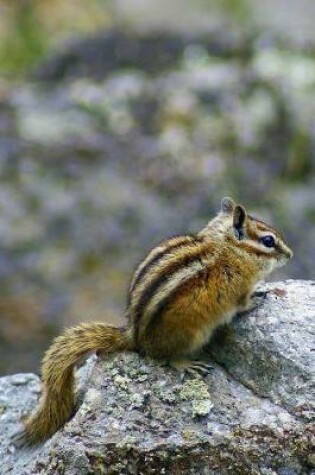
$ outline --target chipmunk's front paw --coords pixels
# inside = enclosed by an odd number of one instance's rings
[[[270,291],[254,291],[247,299],[239,308],[237,313],[243,314],[247,313],[256,308],[262,305],[267,296],[268,292]]]
[[[255,291],[251,294],[251,298],[258,299],[259,299],[259,301],[266,299],[267,296],[270,291],[271,290],[261,291],[257,291],[259,290]]]
[[[268,290],[264,291],[255,291],[252,293],[250,298],[253,306],[252,308],[256,308],[262,305],[266,299],[270,291]]]

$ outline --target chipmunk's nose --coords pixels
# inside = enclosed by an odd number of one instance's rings
[[[294,254],[292,250],[290,248],[286,247],[284,250],[284,253],[287,258],[290,259],[294,256]]]

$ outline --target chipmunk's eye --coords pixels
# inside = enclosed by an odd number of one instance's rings
[[[267,235],[261,238],[260,237],[260,242],[265,246],[269,248],[274,247],[275,243],[275,240],[273,236],[271,235]]]

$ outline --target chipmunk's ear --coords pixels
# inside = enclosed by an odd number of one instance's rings
[[[238,235],[239,239],[241,239],[244,237],[244,233],[243,228],[244,230],[244,224],[246,220],[246,211],[244,207],[240,205],[236,205],[233,211],[233,226]]]
[[[224,197],[221,201],[221,212],[228,214],[231,214],[233,211],[235,207],[235,204],[232,198],[228,197]]]

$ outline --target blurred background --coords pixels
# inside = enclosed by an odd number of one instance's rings
[[[0,374],[25,371],[38,371],[40,358],[54,336],[65,326],[86,320],[122,323],[127,289],[133,269],[147,251],[162,238],[178,233],[191,233],[201,228],[216,211],[221,197],[229,194],[244,204],[255,214],[277,226],[295,250],[295,259],[272,278],[314,278],[315,236],[315,4],[313,0],[91,0],[0,0]]]

